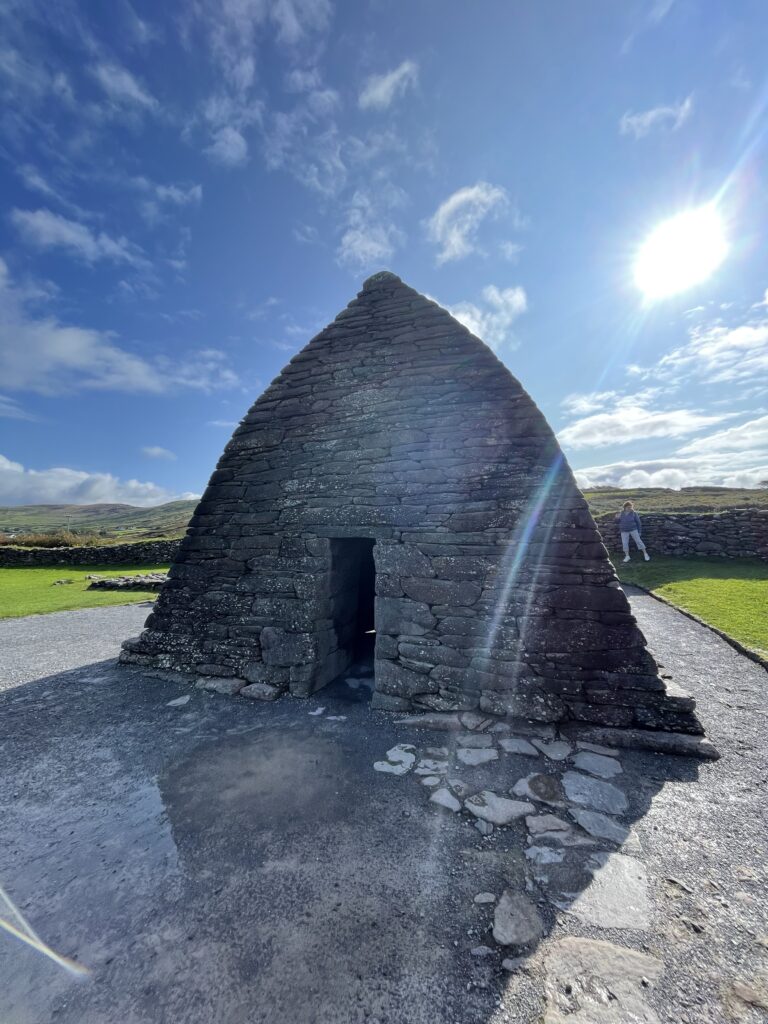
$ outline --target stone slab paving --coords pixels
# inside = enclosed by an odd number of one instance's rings
[[[696,695],[708,732],[724,756],[715,763],[572,743],[551,733],[512,735],[480,715],[469,716],[463,734],[406,728],[398,717],[370,710],[364,671],[306,701],[287,699],[272,706],[160,682],[109,661],[147,609],[111,608],[0,622],[0,820],[3,824],[1,883],[45,943],[91,969],[86,980],[75,980],[48,959],[5,934],[0,935],[0,1019],[5,1024],[289,1022],[597,1024],[764,1021],[768,997],[766,673],[709,632],[648,597],[632,595],[633,608],[659,659]]]

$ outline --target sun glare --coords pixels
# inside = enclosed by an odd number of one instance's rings
[[[721,218],[712,204],[684,211],[657,226],[648,237],[639,251],[634,268],[635,283],[648,300],[663,298],[683,291],[709,278],[725,258],[728,249]]]

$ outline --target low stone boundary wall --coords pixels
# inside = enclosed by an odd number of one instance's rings
[[[174,559],[180,544],[179,540],[159,540],[118,545],[93,547],[49,548],[17,548],[0,546],[0,567],[26,567],[110,565],[149,565],[168,564]]]
[[[728,558],[755,558],[768,561],[768,509],[746,509],[703,514],[683,513],[666,514],[658,513],[641,514],[642,536],[652,555],[719,557]],[[621,553],[621,540],[614,512],[596,516],[596,522],[607,548],[613,553]],[[633,553],[634,544],[630,542]]]

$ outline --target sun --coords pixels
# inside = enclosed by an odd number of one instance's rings
[[[722,220],[712,203],[697,208],[686,210],[658,225],[650,234],[639,251],[634,267],[634,278],[637,286],[647,299],[655,300],[676,294],[708,279],[723,261],[728,251]]]

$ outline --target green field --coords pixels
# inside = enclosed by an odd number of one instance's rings
[[[622,581],[641,585],[714,626],[768,659],[768,564],[751,560],[713,560],[654,557],[651,562],[636,561],[626,564],[618,562],[617,571]]]
[[[104,575],[131,575],[148,572],[167,571],[167,567],[129,566],[105,566],[71,567],[66,566],[39,568],[0,568],[0,618],[5,618],[76,609],[125,604],[155,599],[156,591],[89,591],[86,576],[93,573]],[[56,581],[63,579],[72,580],[69,584],[54,585]]]

